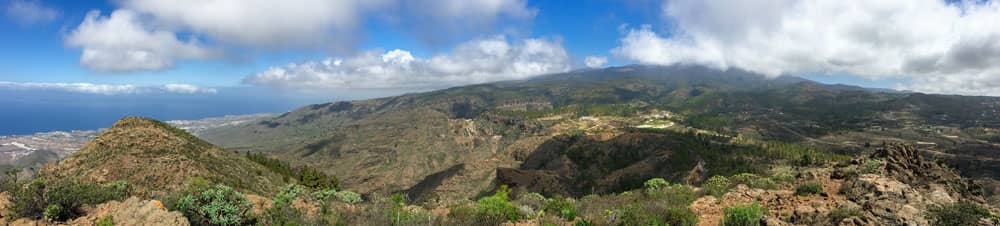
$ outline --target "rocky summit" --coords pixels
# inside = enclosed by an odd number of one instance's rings
[[[40,177],[49,180],[70,180],[82,182],[110,183],[117,181],[128,181],[135,190],[131,193],[144,197],[156,197],[180,189],[190,178],[201,178],[263,194],[275,193],[282,183],[281,177],[262,166],[232,152],[223,150],[186,132],[156,120],[136,117],[128,117],[120,120],[89,142],[73,155],[45,167],[40,171]]]

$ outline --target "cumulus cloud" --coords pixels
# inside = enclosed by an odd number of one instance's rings
[[[221,41],[251,46],[266,47],[312,47],[333,41],[332,37],[345,37],[350,35],[361,19],[362,14],[367,10],[383,5],[388,0],[305,0],[287,1],[265,0],[220,0],[212,1],[190,0],[124,0],[119,3],[125,8],[150,15],[159,22],[210,36]]]
[[[36,0],[9,0],[6,10],[6,15],[13,20],[25,25],[30,25],[40,23],[51,22],[59,17],[59,12],[56,10],[42,5],[40,1]]]
[[[584,60],[585,65],[590,68],[600,68],[604,66],[608,61],[606,57],[602,56],[587,56]]]
[[[758,0],[731,2],[691,0],[672,0],[664,2],[663,15],[673,25],[673,30],[659,33],[649,26],[626,30],[619,46],[611,51],[616,55],[642,63],[657,64],[699,64],[720,68],[737,67],[771,76],[805,73],[846,73],[869,79],[904,78],[912,82],[900,86],[918,91],[948,93],[1000,95],[1000,64],[996,64],[1000,58],[1000,3],[993,1],[892,0],[872,1],[815,0],[811,1],[789,0]]]
[[[188,84],[168,84],[160,86],[140,86],[125,84],[121,85],[113,84],[73,83],[45,83],[23,82],[12,82],[0,81],[0,88],[23,90],[37,90],[60,91],[90,94],[111,95],[143,94],[158,93],[195,94],[215,94],[218,90],[211,88],[204,88]]]
[[[81,63],[91,69],[104,72],[117,72],[147,70],[160,70],[169,68],[179,59],[209,59],[219,55],[218,50],[243,48],[272,50],[283,49],[305,49],[338,52],[350,52],[363,34],[361,27],[367,20],[382,19],[405,29],[412,29],[420,35],[462,38],[459,34],[493,32],[489,27],[500,19],[531,19],[538,11],[527,6],[526,0],[370,0],[311,0],[289,1],[267,0],[121,0],[115,2],[119,8],[110,17],[103,17],[98,13],[91,13],[66,41],[67,46],[83,48]],[[187,34],[207,38],[214,47],[208,48],[196,40],[180,41],[175,34]],[[124,38],[113,38],[124,31],[131,35]],[[425,38],[426,41],[440,41],[439,38]]]
[[[346,58],[332,58],[320,61],[309,61],[289,64],[281,67],[274,67],[246,78],[243,83],[276,87],[302,88],[440,88],[449,86],[526,78],[537,75],[569,71],[570,67],[570,57],[560,43],[544,39],[525,39],[512,42],[503,37],[473,40],[458,45],[451,53],[438,55],[428,58],[415,57],[408,51],[396,49],[388,52],[379,50],[368,51]]]
[[[100,11],[92,11],[87,14],[83,22],[65,38],[65,43],[69,46],[82,48],[82,54],[80,64],[92,70],[104,72],[124,72],[146,70],[160,70],[173,67],[177,60],[188,59],[209,59],[219,55],[216,51],[202,46],[197,40],[180,41],[172,31],[147,28],[135,12],[128,10],[116,10],[106,17],[100,15]]]

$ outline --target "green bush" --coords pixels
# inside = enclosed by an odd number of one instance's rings
[[[406,197],[403,195],[398,193],[391,195],[387,206],[379,206],[376,204],[376,208],[383,209],[388,208],[388,214],[389,220],[388,224],[393,225],[425,225],[431,223],[429,222],[433,217],[433,215],[419,208],[411,209],[406,208]],[[361,223],[377,225],[370,222],[366,222],[362,221]]]
[[[225,185],[216,185],[209,188],[195,191],[179,199],[173,209],[182,212],[189,220],[192,224],[201,225],[243,225],[252,223],[252,218],[249,216],[252,205],[243,194]]]
[[[644,183],[644,187],[648,190],[659,190],[669,186],[669,182],[662,178],[653,178],[648,180]]]
[[[862,171],[862,173],[867,174],[872,174],[880,172],[880,171],[882,167],[882,161],[874,159],[870,159],[864,162],[864,167]]]
[[[361,195],[357,193],[350,191],[340,191],[335,194],[336,197],[342,202],[350,204],[354,204],[359,203],[363,201]]]
[[[752,204],[736,206],[724,207],[724,213],[723,224],[726,226],[755,226],[760,225],[760,221],[764,214],[764,212],[757,202]]]
[[[574,222],[573,226],[592,226],[594,225],[591,221],[583,219],[580,220],[575,222]]]
[[[505,186],[501,186],[501,188],[496,192],[493,195],[481,198],[476,203],[476,211],[478,220],[483,223],[493,225],[498,225],[504,222],[513,221],[517,221],[524,218],[524,215],[515,207],[509,202],[508,197],[509,189]]]
[[[45,208],[43,216],[47,220],[53,221],[60,220],[60,218],[68,214],[67,212],[61,205],[57,204],[50,204],[49,206]]]
[[[264,213],[259,220],[261,224],[268,225],[302,225],[306,223],[303,214],[297,209],[291,206],[292,202],[304,191],[304,186],[292,184],[287,186],[273,198],[273,204]]]
[[[95,223],[96,225],[97,226],[114,226],[113,219],[113,217],[109,215],[103,218],[102,218]]]
[[[567,220],[571,221],[575,219],[578,211],[573,199],[567,198],[560,198],[556,197],[549,200],[546,209],[546,213],[554,213],[555,215]]]
[[[665,210],[663,215],[664,221],[667,225],[678,226],[692,226],[697,225],[698,219],[697,215],[689,208],[683,207],[672,207]]]
[[[76,183],[69,181],[48,182],[40,180],[17,182],[18,185],[11,186],[9,192],[11,196],[12,210],[16,217],[36,218],[43,218],[54,221],[63,221],[77,217],[84,213],[79,209],[86,205],[91,205],[103,203],[107,201],[124,199],[127,194],[127,183],[111,183],[118,185],[108,186],[101,186],[91,183]]]
[[[328,189],[324,189],[314,192],[311,194],[314,199],[322,201],[325,201],[332,197],[334,197],[338,193],[336,189],[330,188],[326,188]]]
[[[933,225],[977,225],[979,220],[982,218],[990,217],[991,215],[990,211],[972,202],[963,201],[952,204],[936,207],[932,207],[926,217]]]
[[[725,194],[728,190],[731,184],[729,180],[725,176],[718,175],[711,177],[708,181],[703,184],[703,188],[705,189],[706,193],[713,196],[720,197]]]
[[[823,192],[823,188],[821,184],[814,182],[806,182],[808,183],[801,184],[796,187],[795,195],[805,196],[815,194],[819,194]]]

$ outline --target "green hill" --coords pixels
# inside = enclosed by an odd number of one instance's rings
[[[199,177],[215,183],[223,184],[254,193],[267,194],[276,192],[283,183],[280,176],[240,155],[224,150],[191,135],[184,131],[152,119],[133,117],[128,117],[120,120],[85,145],[82,149],[65,159],[46,166],[40,173],[41,178],[53,180],[74,180],[80,182],[97,183],[102,184],[122,180],[127,181],[137,190],[132,193],[145,197],[153,198],[181,189],[187,179]]]

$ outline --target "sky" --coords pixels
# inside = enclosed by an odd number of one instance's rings
[[[752,0],[730,1],[681,0],[614,0],[548,1],[519,0],[137,0],[77,1],[35,0],[0,0],[3,15],[0,30],[0,89],[71,92],[89,95],[152,95],[165,94],[207,96],[233,89],[255,89],[281,96],[306,96],[311,99],[347,99],[421,91],[462,85],[524,78],[581,69],[636,64],[668,65],[683,64],[702,65],[720,69],[739,68],[771,77],[791,75],[829,82],[932,93],[1000,96],[1000,2],[985,0]]]

